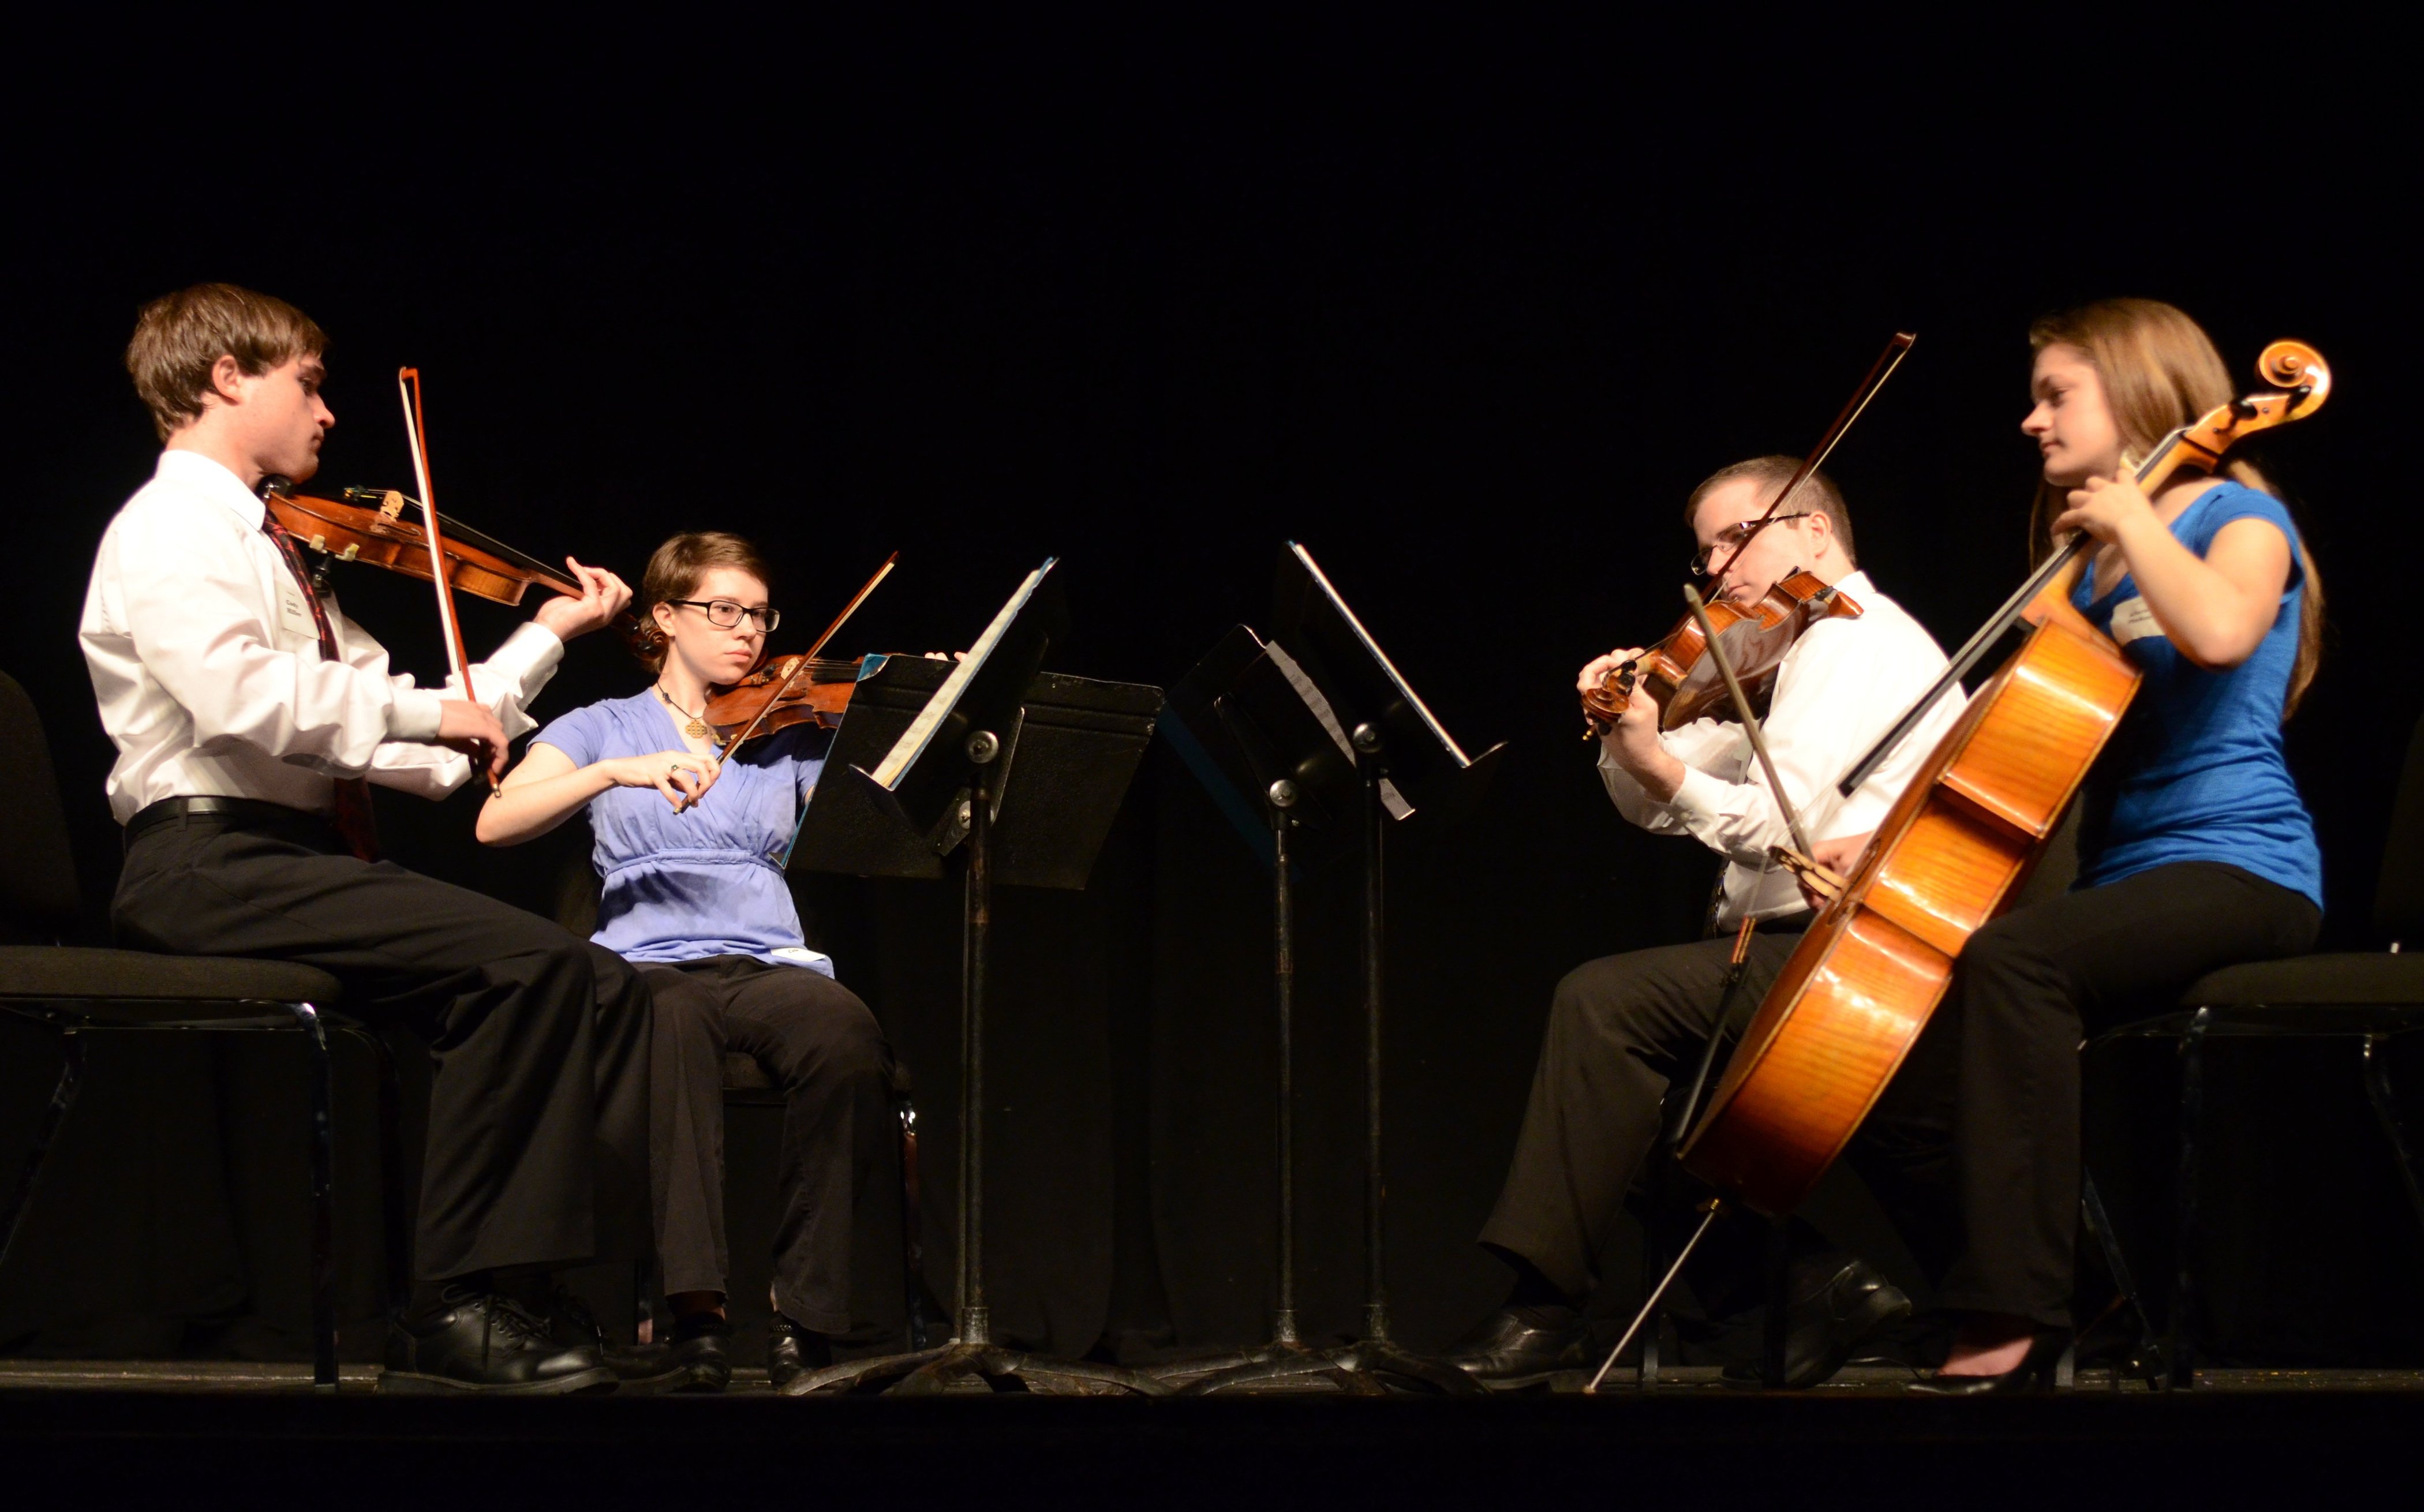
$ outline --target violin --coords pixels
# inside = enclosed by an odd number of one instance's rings
[[[425,531],[405,513],[427,514],[422,502],[395,490],[346,487],[340,501],[296,494],[287,479],[272,476],[263,480],[263,503],[300,546],[324,558],[314,584],[325,588],[325,569],[328,562],[356,562],[393,571],[426,583],[437,581]],[[505,606],[518,606],[533,583],[569,597],[581,597],[583,589],[559,570],[443,515],[439,555],[445,564],[448,586]]]
[[[1772,695],[1776,674],[1788,651],[1809,627],[1827,618],[1857,618],[1864,612],[1855,599],[1805,570],[1795,570],[1775,583],[1762,599],[1747,609],[1724,599],[1706,604],[1705,612],[1755,709],[1763,712]],[[1589,724],[1585,740],[1602,734],[1620,717],[1636,685],[1645,687],[1661,708],[1659,730],[1668,732],[1720,708],[1729,698],[1727,688],[1707,652],[1707,636],[1698,617],[1687,614],[1666,638],[1604,676],[1599,687],[1585,693],[1581,702]]]
[[[1724,682],[1706,658],[1707,635],[1699,617],[1688,613],[1659,643],[1603,675],[1600,686],[1582,694],[1587,740],[1605,734],[1619,720],[1639,684],[1661,705],[1660,731],[1667,731],[1723,709],[1729,696]],[[1722,639],[1729,661],[1756,708],[1764,708],[1783,657],[1808,628],[1826,619],[1857,617],[1863,612],[1857,602],[1805,570],[1794,570],[1771,587],[1759,602],[1746,608],[1723,600],[1705,605],[1706,624]],[[1810,476],[1816,472],[1915,343],[1915,334],[1897,331],[1824,436],[1735,548],[1737,553],[1760,529],[1778,517]]]
[[[765,662],[740,682],[710,697],[705,708],[704,721],[726,745],[726,755],[747,735],[773,733],[803,724],[824,729],[838,728],[852,692],[869,658],[845,661],[798,654]]]
[[[737,683],[711,696],[703,710],[704,720],[724,744],[720,758],[729,758],[747,739],[801,725],[828,729],[838,728],[855,685],[877,656],[850,661],[820,659],[817,654],[891,572],[899,557],[894,551],[805,653],[763,662]]]

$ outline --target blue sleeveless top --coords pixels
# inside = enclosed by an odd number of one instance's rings
[[[2273,524],[2292,543],[2292,565],[2271,628],[2253,656],[2225,672],[2198,668],[2179,653],[2158,626],[2129,574],[2099,593],[2092,565],[2073,592],[2073,603],[2097,629],[2112,636],[2145,676],[2140,691],[2085,788],[2078,888],[2105,884],[2163,865],[2187,861],[2219,862],[2241,867],[2322,904],[2321,865],[2315,827],[2283,756],[2283,708],[2297,648],[2304,581],[2295,527],[2280,501],[2240,484],[2223,482],[2196,500],[2170,525],[2175,536],[2202,558],[2225,525],[2246,517]]]
[[[613,787],[590,800],[586,812],[594,836],[593,861],[603,883],[595,942],[634,962],[668,963],[735,954],[833,973],[829,958],[807,949],[779,859],[790,842],[803,802],[821,772],[830,734],[797,726],[746,743],[697,804],[679,815],[655,788]],[[671,714],[651,691],[630,697],[601,701],[564,714],[539,731],[534,740],[554,746],[580,767],[603,759],[685,749]]]

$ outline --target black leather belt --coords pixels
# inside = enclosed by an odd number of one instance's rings
[[[162,825],[195,818],[207,818],[236,825],[268,828],[304,828],[334,834],[333,824],[327,817],[265,801],[226,796],[187,796],[165,799],[142,808],[125,823],[124,839],[129,846],[142,835]]]

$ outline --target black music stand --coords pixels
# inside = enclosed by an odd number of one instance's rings
[[[1381,1038],[1384,979],[1383,835],[1386,826],[1424,812],[1448,821],[1475,803],[1505,745],[1469,758],[1416,695],[1300,545],[1290,543],[1281,557],[1277,592],[1277,632],[1268,646],[1239,628],[1182,684],[1181,723],[1203,740],[1218,724],[1217,765],[1254,782],[1270,817],[1275,866],[1275,972],[1282,1019],[1282,1291],[1272,1342],[1206,1374],[1192,1366],[1169,1373],[1195,1375],[1189,1393],[1328,1389],[1373,1395],[1400,1391],[1479,1395],[1481,1389],[1465,1372],[1413,1354],[1389,1340],[1383,1241]],[[1364,979],[1367,1292],[1363,1337],[1338,1349],[1312,1351],[1294,1339],[1291,1141],[1286,1138],[1292,1066],[1285,1041],[1293,965],[1284,842],[1296,821],[1323,814],[1360,817],[1364,906],[1362,948]],[[1213,714],[1188,720],[1187,704],[1198,698]]]
[[[959,851],[964,883],[961,1102],[954,1338],[942,1347],[852,1361],[799,1377],[783,1390],[792,1395],[875,1391],[905,1395],[995,1390],[1091,1394],[1168,1394],[1161,1383],[1116,1367],[1037,1356],[995,1345],[983,1288],[984,1012],[992,887],[1000,884],[1081,889],[1149,740],[1161,704],[1160,690],[1038,673],[1050,642],[1065,636],[1065,614],[1046,582],[1049,560],[1016,591],[960,663],[894,656],[862,678],[802,820],[792,864],[855,874],[933,879],[945,876],[945,858]]]

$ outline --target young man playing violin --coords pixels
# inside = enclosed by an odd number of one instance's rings
[[[705,715],[710,697],[757,667],[778,615],[769,603],[767,565],[746,541],[725,533],[690,532],[663,542],[644,572],[642,660],[654,677],[644,691],[567,712],[542,728],[479,820],[479,837],[495,846],[528,841],[582,812],[589,820],[602,889],[595,942],[636,964],[654,997],[652,1149],[657,1234],[674,1337],[629,1361],[625,1377],[673,1391],[720,1391],[729,1380],[722,1073],[726,1051],[747,1053],[769,1070],[785,1100],[769,1376],[776,1386],[831,1362],[830,1337],[850,1327],[853,1212],[887,1138],[892,1055],[872,1014],[806,944],[782,869],[803,804],[821,771],[830,734],[809,724],[784,728],[726,752]]]
[[[548,1393],[613,1389],[593,1323],[551,1284],[552,1268],[641,1252],[646,1156],[648,997],[639,976],[615,956],[497,900],[374,860],[366,781],[437,799],[482,771],[501,772],[508,739],[533,725],[523,709],[549,679],[567,641],[608,623],[630,595],[613,575],[568,563],[583,593],[550,600],[460,686],[431,690],[389,671],[387,652],[306,579],[297,549],[256,495],[265,478],[309,479],[334,419],[322,397],[324,334],[292,305],[226,284],[203,284],[154,300],[142,310],[125,360],[165,445],[154,476],[129,499],[103,534],[79,629],[104,725],[120,751],[106,788],[127,843],[112,923],[126,945],[160,951],[306,962],[342,979],[348,1015],[413,1028],[432,1045],[434,1076],[415,1249],[416,1288],[391,1331],[384,1390]]]
[[[1650,833],[1688,835],[1727,859],[1709,939],[1586,963],[1559,983],[1510,1172],[1480,1241],[1517,1271],[1509,1299],[1453,1349],[1448,1359],[1488,1385],[1520,1387],[1583,1363],[1584,1302],[1619,1211],[1659,1137],[1669,1085],[1689,1081],[1723,1014],[1746,1015],[1778,972],[1810,916],[1791,873],[1771,861],[1771,848],[1791,845],[1790,827],[1739,724],[1709,717],[1661,734],[1659,705],[1637,684],[1620,719],[1601,738],[1600,773],[1619,813]],[[1812,473],[1775,517],[1762,520],[1798,468],[1794,459],[1772,455],[1721,469],[1690,495],[1685,517],[1699,547],[1691,565],[1717,596],[1752,605],[1797,567],[1849,595],[1862,613],[1819,620],[1796,639],[1778,670],[1763,732],[1779,776],[1822,862],[1842,867],[1874,827],[1962,707],[1957,693],[1937,709],[1928,727],[1846,801],[1834,784],[1947,664],[1932,636],[1858,569],[1846,503],[1824,473]],[[1838,1370],[1862,1338],[1909,1310],[1907,1300],[1862,1260],[1813,1250],[1795,1265],[1789,1373],[1794,1384],[1812,1384]],[[1623,648],[1589,661],[1577,680],[1584,692],[1641,652]],[[1731,995],[1727,982],[1739,938],[1745,954]]]

